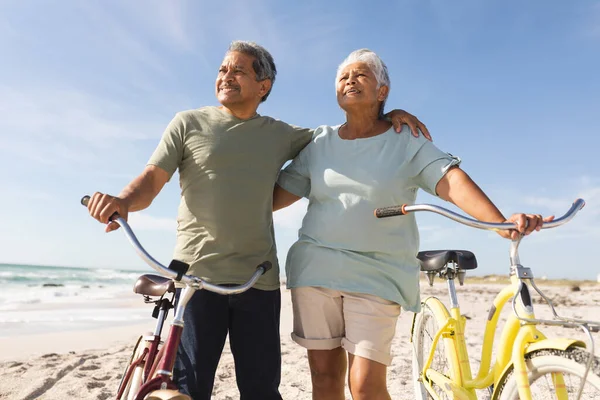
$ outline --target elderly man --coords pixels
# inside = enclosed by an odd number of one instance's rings
[[[267,99],[275,79],[276,69],[271,55],[262,47],[250,42],[232,42],[220,67],[216,81],[216,95],[221,107],[206,107],[178,113],[170,123],[143,172],[116,197],[95,192],[88,206],[91,215],[104,224],[115,211],[125,218],[129,213],[147,208],[178,168],[180,176],[181,198],[178,214],[177,239],[174,258],[190,264],[189,274],[207,278],[217,284],[239,284],[245,282],[259,263],[269,259],[274,267],[261,278],[253,289],[240,295],[222,296],[206,291],[197,291],[187,306],[184,317],[186,321],[175,367],[175,379],[181,390],[197,400],[210,398],[215,374],[227,334],[235,361],[237,383],[242,399],[268,400],[281,398],[279,390],[281,363],[279,326],[280,318],[280,286],[272,219],[272,193],[279,171],[286,161],[294,158],[311,139],[313,133],[310,129],[299,128],[257,113],[258,105]],[[394,111],[392,117],[398,132],[403,123],[426,132],[425,127],[411,115],[401,111]],[[107,232],[119,228],[116,223],[108,223]]]

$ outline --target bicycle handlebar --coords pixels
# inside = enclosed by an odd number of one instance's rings
[[[405,204],[400,206],[393,206],[374,209],[374,213],[377,218],[382,218],[405,215],[411,212],[427,211],[439,214],[462,224],[480,229],[495,230],[507,230],[516,228],[516,224],[512,223],[489,223],[469,218],[442,207],[428,204],[412,205]],[[577,199],[572,205],[570,209],[561,217],[550,222],[544,222],[542,228],[543,229],[555,228],[568,222],[586,205],[584,199]]]
[[[187,285],[205,289],[216,293],[225,295],[241,293],[252,287],[261,276],[272,268],[272,262],[266,261],[257,266],[256,270],[247,282],[241,285],[228,287],[212,284],[198,277],[183,274],[180,279],[177,279],[179,273],[166,267],[151,256],[143,247],[138,240],[133,231],[125,219],[115,212],[109,219],[109,221],[119,223],[129,241],[136,251],[139,256],[151,267],[163,276],[185,283]],[[87,207],[90,197],[87,195],[81,199],[81,204]]]

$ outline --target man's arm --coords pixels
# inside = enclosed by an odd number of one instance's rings
[[[289,206],[297,201],[301,199],[301,197],[295,195],[287,191],[277,184],[276,184],[274,189],[273,196],[273,212],[278,210]]]
[[[408,125],[414,137],[419,137],[419,130],[421,131],[424,137],[431,141],[433,140],[426,126],[413,115],[403,110],[399,109],[394,110],[384,115],[393,125],[395,131],[399,133],[402,129],[402,125]]]
[[[130,182],[121,192],[117,197],[97,192],[92,196],[88,204],[88,209],[92,217],[103,223],[108,223],[109,218],[116,212],[126,220],[130,211],[138,211],[147,208],[162,189],[169,179],[169,174],[159,167],[152,165],[148,165],[141,174]],[[110,232],[119,228],[118,223],[110,222],[106,228],[106,232]]]
[[[517,224],[517,231],[511,231],[501,230],[496,232],[503,237],[516,239],[519,232],[527,235],[535,230],[539,232],[544,222],[549,222],[554,218],[553,216],[543,219],[541,215],[521,214],[514,214],[507,220],[487,196],[466,173],[457,167],[452,167],[440,180],[436,186],[436,192],[441,198],[454,204],[476,219],[487,222],[497,223],[512,222]]]

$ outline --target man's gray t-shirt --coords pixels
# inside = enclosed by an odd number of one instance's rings
[[[177,238],[174,258],[190,264],[189,274],[205,278],[216,284],[239,284],[247,281],[257,265],[267,260],[273,262],[273,268],[259,280],[255,287],[259,289],[270,290],[279,288],[279,268],[276,255],[272,215],[272,193],[279,171],[286,161],[293,159],[311,139],[313,131],[293,126],[269,117],[257,115],[249,120],[242,120],[216,107],[202,108],[178,113],[170,123],[148,164],[158,166],[171,176],[178,168],[180,176],[181,200],[178,212]]]

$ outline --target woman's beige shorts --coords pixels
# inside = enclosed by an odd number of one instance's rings
[[[295,342],[309,350],[331,350],[341,346],[351,354],[372,360],[390,366],[392,358],[390,352],[400,308],[398,304],[372,295],[339,291],[320,287],[302,287],[291,289],[294,318],[294,326],[292,338]]]

